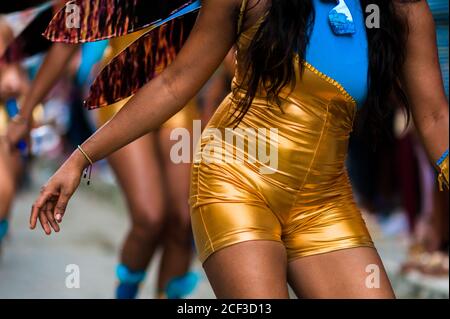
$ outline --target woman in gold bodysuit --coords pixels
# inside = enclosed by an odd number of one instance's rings
[[[31,213],[31,228],[35,228],[38,217],[46,233],[50,232],[45,206],[49,205],[55,219],[61,223],[69,199],[78,186],[84,168],[133,140],[156,128],[182,108],[214,71],[232,46],[237,45],[237,71],[233,86],[234,92],[224,100],[203,134],[196,153],[191,184],[191,215],[197,249],[215,293],[220,298],[288,298],[287,281],[300,298],[393,298],[394,294],[380,259],[353,198],[344,163],[348,142],[359,106],[367,99],[370,107],[379,108],[390,93],[403,92],[396,82],[401,80],[413,115],[431,157],[436,162],[448,147],[448,112],[439,69],[435,62],[436,49],[431,15],[425,1],[402,3],[376,2],[388,17],[379,31],[365,31],[363,5],[367,2],[354,0],[340,1],[338,6],[332,1],[204,0],[197,23],[175,62],[158,77],[144,86],[112,120],[98,131],[74,153],[50,180],[36,201]],[[386,47],[396,57],[401,57],[404,49],[405,59],[391,60],[372,48],[386,44],[383,34],[396,35],[395,43],[404,43],[404,48]],[[382,73],[383,69],[374,69],[370,66],[381,59],[385,66],[392,62],[403,74]],[[441,183],[448,183],[448,157],[438,161]],[[399,22],[398,16],[403,16],[410,30],[408,38]],[[313,20],[311,33],[305,31]],[[338,18],[347,17],[345,26]],[[292,17],[292,12],[298,12],[299,17]],[[393,32],[383,33],[385,27]]]

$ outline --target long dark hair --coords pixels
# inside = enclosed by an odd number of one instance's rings
[[[257,93],[261,88],[267,95],[267,100],[280,105],[280,100],[278,96],[282,89],[289,85],[293,88],[296,78],[294,64],[294,55],[298,54],[301,62],[304,57],[315,15],[312,0],[272,0],[265,19],[257,31],[248,49],[248,53],[244,58],[245,71],[243,85],[246,89],[246,95],[239,100],[238,107],[232,117],[235,125],[241,121],[250,107]],[[369,92],[365,105],[359,113],[359,123],[364,122],[364,127],[374,138],[382,130],[384,121],[392,112],[394,108],[391,97],[396,97],[397,104],[401,104],[406,110],[409,122],[409,108],[407,99],[400,83],[399,77],[405,60],[405,45],[408,34],[408,27],[406,19],[397,10],[395,1],[387,0],[360,0],[363,11],[370,4],[377,4],[381,13],[380,22],[380,28],[367,29],[369,45]],[[299,16],[294,19],[286,18],[292,16],[292,12],[300,12]],[[398,2],[419,1],[421,0],[396,0]]]

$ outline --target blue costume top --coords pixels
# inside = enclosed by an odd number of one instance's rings
[[[315,11],[315,21],[306,53],[305,60],[321,72],[332,78],[341,84],[345,89],[356,101],[360,108],[365,102],[368,91],[368,67],[369,63],[368,50],[368,44],[366,31],[364,14],[359,0],[347,0],[345,1],[353,17],[356,33],[349,35],[337,35],[332,31],[328,16],[331,10],[338,5],[336,1],[313,0]]]

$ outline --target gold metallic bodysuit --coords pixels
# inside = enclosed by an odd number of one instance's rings
[[[244,118],[234,131],[235,136],[244,140],[244,144],[237,143],[235,139],[226,139],[227,132],[234,127],[230,123],[230,117],[237,105],[237,101],[246,94],[242,90],[226,97],[204,131],[196,152],[196,160],[193,165],[190,200],[192,223],[197,249],[202,263],[214,252],[229,246],[251,240],[267,240],[281,242],[286,248],[289,260],[305,256],[330,252],[341,249],[364,246],[373,247],[373,243],[360,212],[354,201],[351,187],[344,164],[347,153],[349,139],[356,113],[356,102],[339,83],[323,74],[307,63],[303,61],[303,73],[300,77],[300,68],[296,62],[296,85],[293,91],[288,87],[280,93],[281,106],[270,105],[264,95],[257,95]],[[260,23],[241,34],[237,42],[237,71],[233,84],[235,90],[242,81],[243,58]],[[275,146],[277,155],[271,163],[263,156],[252,151],[259,148],[264,141],[264,152]],[[257,132],[262,129],[267,132],[271,129],[277,129],[276,139],[262,141]],[[243,161],[235,155],[243,153],[245,157]]]

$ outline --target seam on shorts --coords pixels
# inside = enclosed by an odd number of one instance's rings
[[[322,142],[323,136],[328,124],[329,120],[329,112],[330,106],[334,98],[327,103],[326,112],[326,116],[321,132],[320,136],[316,145],[316,147],[312,158],[306,174],[305,175],[304,179],[298,191],[295,199],[290,209],[290,213],[291,212],[298,202],[299,194],[303,189],[309,176],[311,170],[316,158],[318,150]],[[336,94],[336,96],[339,96],[339,94]]]
[[[329,109],[331,102],[331,100],[327,105],[326,113],[326,117],[322,128],[320,136],[316,145],[316,147],[312,158],[306,174],[300,188],[299,187],[299,192],[302,191],[310,174],[312,167],[313,166],[316,159],[318,150],[321,145],[325,131],[327,130],[327,126],[329,121]]]
[[[322,128],[320,136],[316,145],[316,147],[312,158],[309,166],[302,183],[298,191],[298,192],[302,191],[311,171],[311,170],[316,158],[318,150],[322,142],[323,137],[329,121],[329,109],[331,102],[331,100],[327,105],[326,113],[326,117]]]
[[[224,127],[224,122],[225,122],[230,118],[228,117],[230,114],[230,110],[233,106],[233,97],[232,92],[225,97],[224,101],[227,100],[227,108],[226,112],[227,114],[220,119],[216,126],[212,127],[214,128],[219,129],[223,128],[226,129],[226,127]],[[252,189],[253,191],[252,193],[262,202],[263,202],[265,206],[264,207],[269,209],[273,211],[270,206],[266,199],[261,193],[260,191],[256,191]],[[197,166],[197,175],[199,175],[199,172],[204,164],[202,160],[200,160]],[[199,197],[200,191],[200,184],[197,180],[197,197]],[[243,182],[243,178],[238,178],[241,182],[247,186],[249,186],[247,183]],[[225,144],[225,140],[222,140],[221,143],[223,147],[227,147],[223,144]],[[203,149],[200,145],[201,151],[203,153]],[[241,186],[239,187],[245,190],[245,188]],[[245,162],[244,160],[244,164],[245,166]],[[235,177],[237,176],[233,176],[231,177]]]
[[[199,144],[200,160],[197,164],[197,175],[198,175],[201,168],[204,165],[203,160],[203,153],[204,149],[202,145],[203,135],[204,131],[205,133],[206,127],[205,129],[200,136]],[[216,129],[221,128],[223,123],[225,120],[225,118],[223,116],[219,121],[216,126],[212,127],[212,128]],[[197,196],[199,193],[199,184],[197,180]],[[223,140],[222,140],[221,143],[223,147]],[[224,100],[228,99],[228,95]],[[197,177],[198,180],[198,176]]]
[[[200,181],[199,183],[200,175],[201,168],[204,167],[203,159],[203,155],[204,149],[202,143],[204,130],[200,136],[199,145],[200,159],[198,163],[196,168],[197,170],[196,175],[197,173],[197,193],[196,191],[197,199],[198,199],[200,192]],[[222,117],[217,125],[219,127],[220,127],[223,121],[223,119]],[[202,222],[204,225],[202,215],[201,213]],[[208,239],[210,240],[209,236],[208,234]]]
[[[203,217],[202,207],[198,207],[198,211],[200,215],[203,227],[204,227],[206,235],[207,235],[208,240],[211,250],[212,251],[214,252],[215,251],[214,246],[212,241],[205,223]]]
[[[371,248],[375,250],[376,251],[378,251],[374,243],[370,243],[365,243],[359,244],[359,243],[341,247],[336,248],[336,249],[317,251],[305,253],[298,253],[293,256],[288,257],[288,263],[290,263],[298,259],[300,259],[306,257],[317,256],[340,251],[349,249],[362,248]]]

